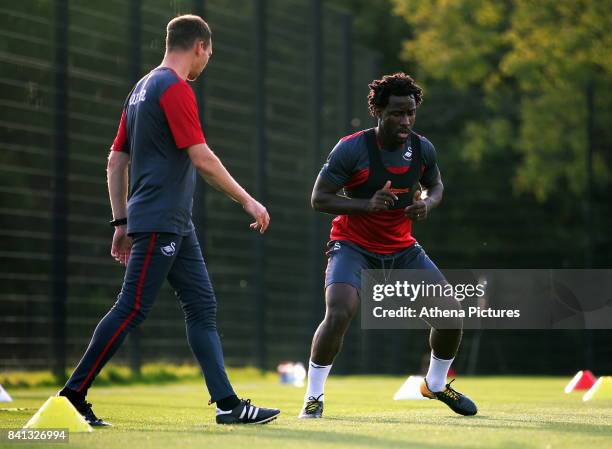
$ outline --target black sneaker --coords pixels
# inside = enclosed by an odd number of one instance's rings
[[[477,414],[477,407],[473,401],[468,397],[456,391],[450,386],[454,380],[454,379],[446,385],[444,390],[440,392],[434,392],[429,389],[426,379],[421,383],[420,391],[423,396],[432,399],[436,399],[441,401],[451,408],[456,413],[466,416],[471,416]]]
[[[298,417],[302,419],[321,418],[323,413],[324,405],[323,401],[318,400],[324,395],[322,394],[317,397],[311,396],[308,399],[305,403]]]
[[[97,417],[94,413],[92,409],[92,404],[84,401],[80,404],[74,406],[79,412],[91,426],[96,427],[101,427],[112,426],[112,424],[101,419]]]
[[[76,409],[84,418],[91,426],[97,427],[101,427],[112,426],[112,424],[107,422],[102,419],[98,418],[95,414],[92,409],[92,404],[85,401],[85,399],[78,399],[74,397],[70,394],[66,394],[63,390],[58,393],[58,396],[63,396],[67,398]]]
[[[227,411],[224,411],[218,408],[216,410],[216,420],[217,424],[265,424],[277,418],[281,411],[277,409],[262,408],[252,405],[250,399],[245,400],[241,399],[239,404],[231,410]]]

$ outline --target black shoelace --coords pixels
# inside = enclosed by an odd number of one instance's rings
[[[324,395],[322,394],[317,397],[311,396],[310,396],[306,405],[305,410],[307,414],[311,414],[316,412],[320,403],[319,398]]]
[[[78,410],[87,420],[92,421],[98,421],[97,417],[94,413],[92,409],[92,404],[85,401],[84,401],[79,405]]]
[[[438,394],[441,394],[453,400],[458,401],[462,395],[459,393],[450,386],[455,380],[454,378],[453,380],[449,382],[446,386],[446,389],[440,393]]]
[[[243,400],[245,399],[241,399],[241,400],[244,404],[244,406],[243,410],[245,410],[245,413],[243,419],[244,419],[248,420],[249,418],[250,411],[249,408],[253,407],[251,404],[251,400],[249,399]]]

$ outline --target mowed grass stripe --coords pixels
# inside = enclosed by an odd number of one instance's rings
[[[304,389],[280,385],[271,376],[255,378],[251,381],[240,376],[234,385],[240,396],[250,397],[256,405],[280,407],[282,416],[273,423],[263,426],[219,426],[214,423],[214,407],[207,406],[208,396],[202,383],[185,383],[93,388],[88,399],[94,403],[94,412],[114,424],[113,428],[95,430],[93,434],[70,436],[70,448],[119,448],[123,449],[208,448],[258,449],[263,448],[346,448],[350,447],[411,448],[497,448],[520,449],[525,448],[558,449],[569,448],[612,449],[612,399],[583,403],[581,393],[567,395],[562,392],[567,379],[536,377],[460,377],[453,386],[472,397],[480,408],[476,417],[459,417],[437,401],[392,401],[392,396],[405,379],[400,377],[372,376],[331,376],[327,388],[324,420],[298,420],[296,416],[302,403]],[[0,409],[27,408],[15,411],[0,410],[0,425],[3,429],[21,427],[54,390],[50,389],[15,389],[10,392],[16,401],[0,405]],[[40,444],[21,444],[17,447],[41,448]],[[1,443],[3,448],[16,448],[15,443]]]

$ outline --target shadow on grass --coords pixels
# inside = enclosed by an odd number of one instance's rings
[[[371,424],[375,423],[386,424],[402,424],[431,425],[457,427],[470,427],[486,429],[520,429],[592,435],[597,434],[612,434],[612,426],[604,424],[594,424],[559,421],[545,421],[540,418],[530,417],[523,419],[497,417],[485,415],[477,415],[472,417],[453,416],[442,417],[436,416],[427,417],[419,416],[401,418],[391,417],[362,417],[356,416],[340,417],[328,416],[324,419],[337,422]]]
[[[381,436],[374,436],[352,433],[318,430],[288,429],[284,427],[276,427],[272,424],[264,427],[260,426],[224,426],[223,430],[215,431],[213,426],[212,431],[217,435],[230,440],[234,438],[243,439],[249,437],[254,445],[258,439],[272,439],[284,441],[289,445],[296,442],[330,444],[336,444],[340,447],[360,447],[401,448],[446,449],[456,449],[461,447],[470,448],[469,444],[464,445],[452,444],[448,445],[433,441],[428,443],[418,439],[408,439],[408,431],[401,440],[388,438]],[[159,430],[147,429],[139,432],[172,433],[182,434],[187,433],[193,434],[193,429],[180,431],[168,429]],[[518,444],[512,449],[531,449],[534,447]],[[239,427],[243,431],[227,433],[226,430]],[[207,435],[210,435],[211,427],[206,427]]]
[[[594,424],[559,421],[544,421],[536,420],[530,421],[519,419],[498,418],[488,417],[488,420],[496,422],[507,422],[511,424],[505,426],[497,424],[487,424],[482,427],[488,428],[525,429],[577,434],[586,434],[590,435],[603,434],[609,434],[612,438],[612,427],[608,424]]]

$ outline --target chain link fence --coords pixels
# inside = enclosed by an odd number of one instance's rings
[[[248,218],[237,205],[199,181],[195,202],[194,219],[219,303],[219,327],[228,364],[272,368],[281,360],[307,360],[312,335],[323,314],[324,247],[331,218],[312,212],[309,201],[312,184],[327,154],[340,137],[372,124],[366,110],[367,83],[379,75],[379,55],[354,43],[352,16],[315,0],[107,0],[101,3],[83,0],[27,1],[0,5],[0,281],[0,369],[53,369],[58,373],[78,362],[96,324],[112,305],[119,290],[124,270],[110,258],[110,212],[105,176],[106,160],[125,97],[135,81],[160,63],[164,50],[164,25],[177,14],[192,12],[204,16],[213,29],[214,53],[210,66],[194,87],[207,140],[239,182],[268,206],[273,223],[264,238],[249,231]],[[476,178],[466,179],[447,156],[441,160],[445,179],[450,181],[443,214],[433,217],[426,229],[417,227],[417,235],[441,267],[466,266],[517,267],[529,252],[528,265],[553,266],[570,252],[547,244],[540,230],[516,240],[512,227],[526,217],[476,213],[473,223],[453,221],[453,208],[463,207],[466,191],[479,188]],[[559,372],[583,365],[584,356],[609,370],[609,333],[558,332],[550,333],[466,332],[457,367],[468,372]],[[335,368],[340,372],[416,372],[428,356],[425,332],[360,331],[357,320],[350,329]],[[191,361],[181,309],[171,290],[166,286],[145,323],[130,336],[114,359],[137,368],[145,361]],[[493,190],[472,196],[472,207],[483,208],[500,200]],[[425,114],[421,120],[435,130],[435,117]],[[533,206],[539,218],[544,221],[547,215]],[[469,242],[484,240],[486,245],[476,247]]]

